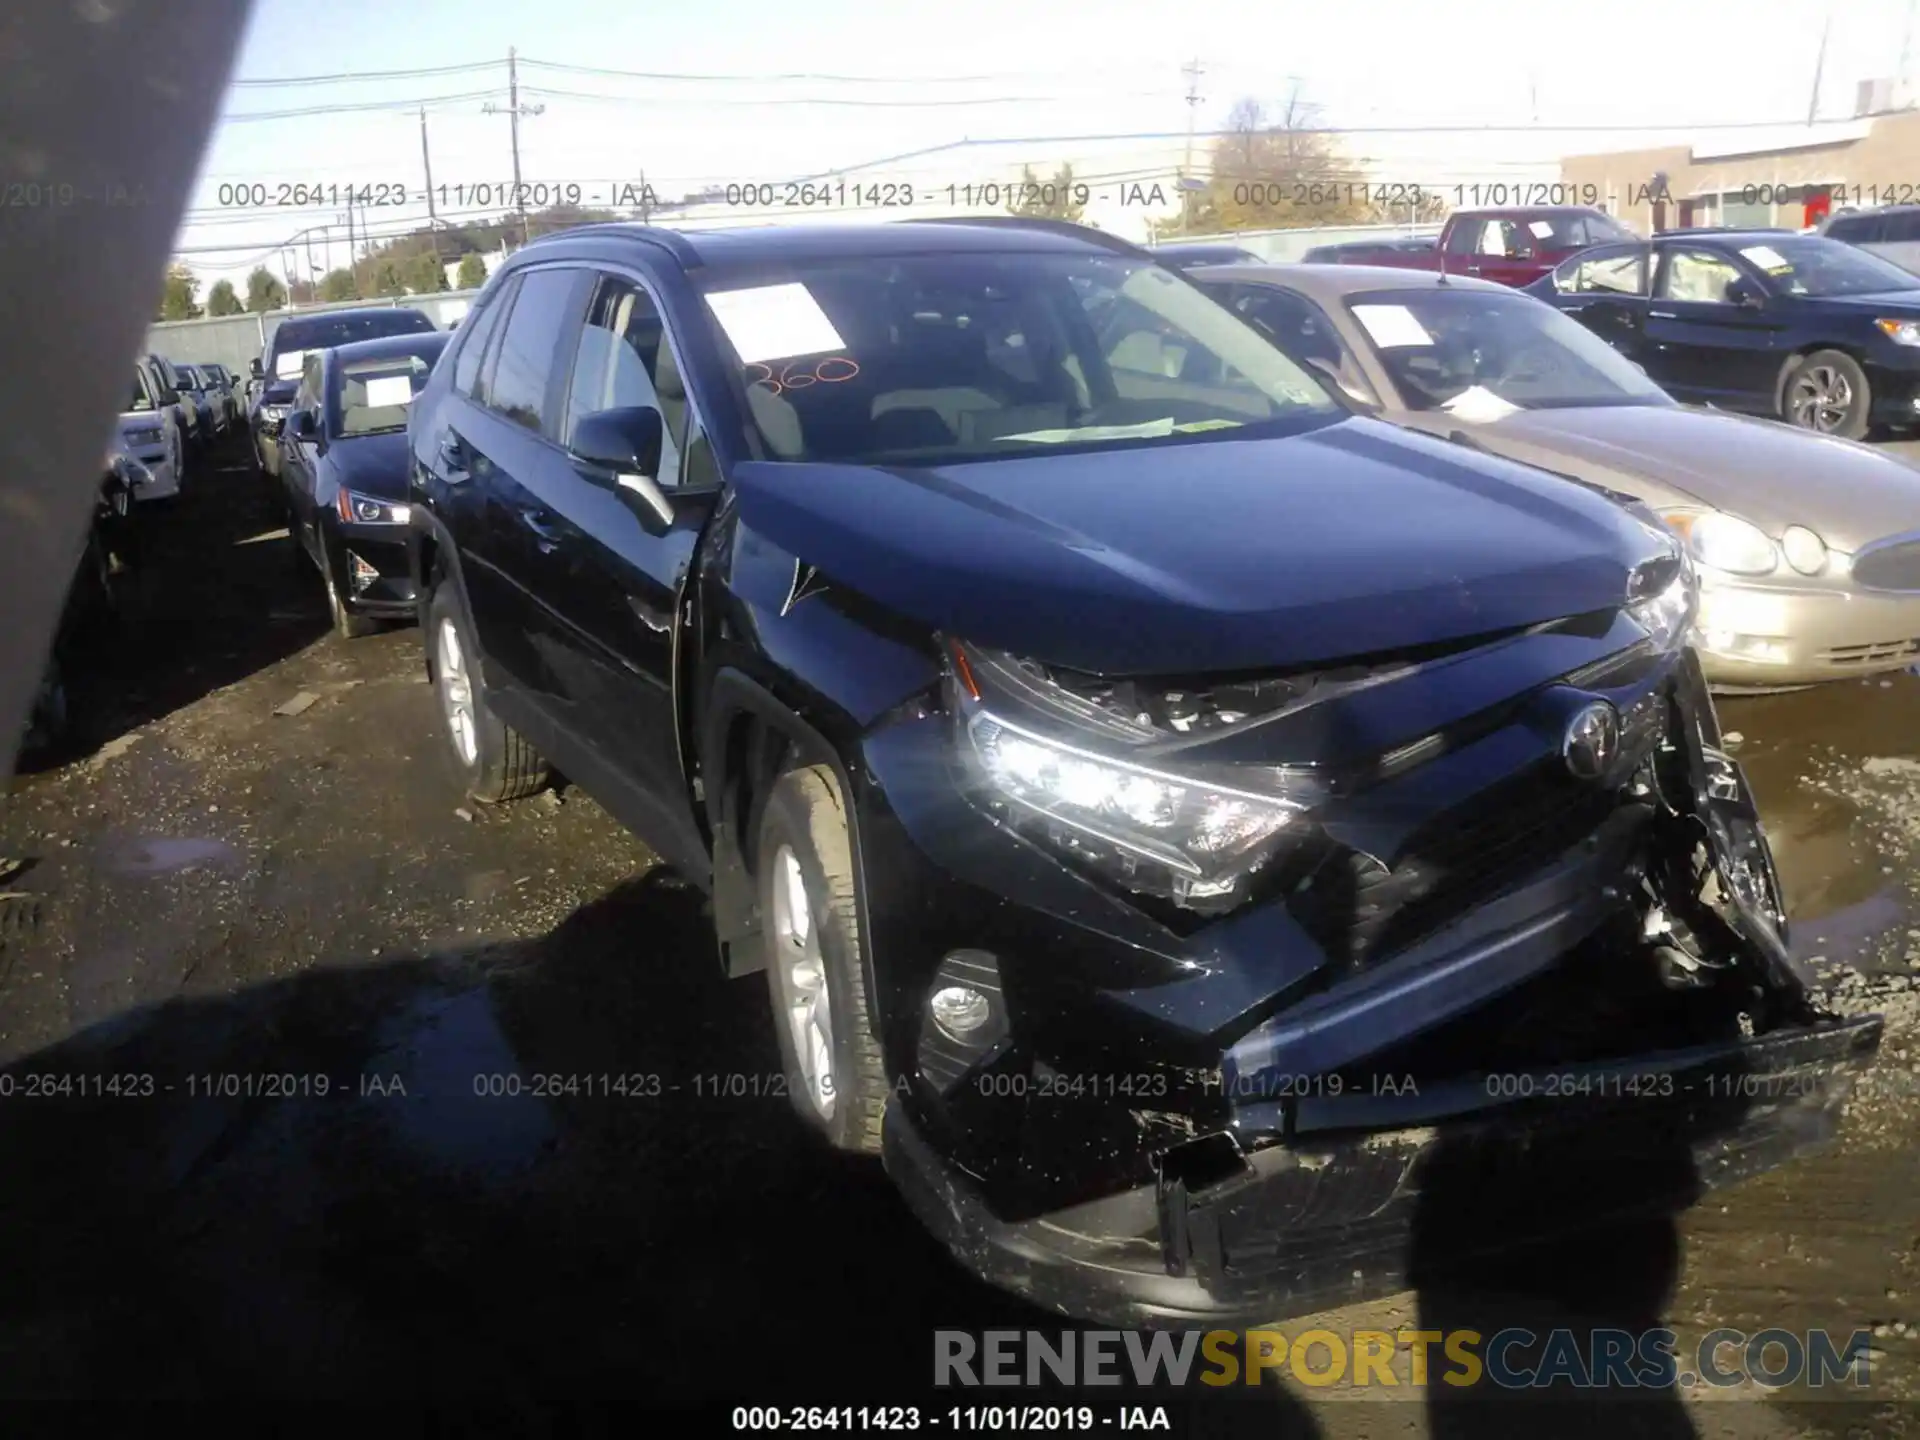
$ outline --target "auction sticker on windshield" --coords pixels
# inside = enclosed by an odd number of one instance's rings
[[[1775,250],[1765,244],[1743,248],[1740,253],[1759,268],[1769,273],[1782,273],[1793,269],[1792,264]]]
[[[412,380],[406,376],[385,376],[369,379],[365,384],[366,405],[372,408],[409,405],[413,395]]]
[[[309,352],[303,350],[296,350],[283,353],[275,358],[275,373],[277,378],[296,378],[302,373],[305,355]]]
[[[1376,345],[1382,348],[1425,346],[1433,344],[1432,337],[1408,308],[1401,305],[1354,305],[1351,310]]]
[[[1553,227],[1551,222],[1544,220],[1535,220],[1530,223],[1528,228],[1535,237],[1543,239],[1548,238],[1553,234]]]
[[[845,343],[807,286],[797,282],[706,294],[706,301],[743,363],[751,364],[842,349]]]

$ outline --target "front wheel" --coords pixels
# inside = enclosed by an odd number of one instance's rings
[[[879,1154],[887,1085],[883,1060],[871,1024],[848,823],[840,793],[826,766],[789,771],[776,782],[762,814],[756,852],[757,885],[770,998],[789,1096],[799,1115],[838,1149],[861,1154]]]
[[[545,761],[524,738],[499,719],[487,705],[479,673],[479,655],[456,582],[446,581],[435,587],[428,609],[425,630],[430,678],[440,707],[443,728],[457,774],[469,797],[486,804],[498,804],[533,794],[546,784],[549,772]]]
[[[1871,386],[1862,368],[1850,355],[1834,350],[1818,350],[1798,359],[1789,371],[1782,392],[1782,416],[1792,425],[1849,439],[1860,439],[1867,434],[1871,404]]]

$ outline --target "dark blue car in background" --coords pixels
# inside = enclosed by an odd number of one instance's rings
[[[1832,1132],[1835,1098],[1877,1047],[1881,1021],[1825,1015],[1788,945],[1779,887],[1742,770],[1726,753],[1688,636],[1696,580],[1671,532],[1615,495],[1350,413],[1318,380],[1155,255],[1069,224],[916,221],[676,233],[631,225],[583,226],[525,245],[491,280],[411,409],[409,534],[428,660],[454,768],[477,801],[518,799],[561,770],[708,896],[725,973],[764,973],[782,1091],[827,1144],[882,1158],[912,1208],[970,1270],[1054,1309],[1131,1324],[1275,1314],[1402,1281],[1424,1175],[1483,1175],[1445,1245],[1459,1256],[1597,1213],[1688,1203],[1702,1188],[1777,1162]]]
[[[323,578],[334,628],[345,639],[370,633],[382,619],[412,619],[416,606],[406,543],[409,514],[406,434],[410,407],[450,337],[436,331],[366,340],[308,353],[282,430],[280,476],[292,543],[305,551]]]
[[[1920,426],[1920,276],[1838,240],[1789,232],[1726,230],[1661,234],[1648,241],[1597,246],[1572,257],[1526,290],[1573,315],[1637,363],[1661,386],[1682,400],[1773,417],[1824,433],[1859,439],[1876,426]]]
[[[262,356],[252,361],[251,370],[259,385],[248,420],[257,467],[268,476],[279,476],[281,428],[301,379],[307,353],[366,339],[393,335],[430,333],[437,329],[431,317],[415,307],[383,306],[291,315],[279,322]]]

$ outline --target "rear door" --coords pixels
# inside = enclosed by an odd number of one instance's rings
[[[682,596],[694,555],[718,489],[718,476],[686,383],[680,355],[655,292],[638,272],[597,272],[582,322],[575,325],[561,351],[569,379],[555,445],[529,488],[537,507],[523,518],[540,558],[539,600],[549,608],[565,702],[563,718],[625,795],[609,799],[637,831],[671,855],[697,855],[703,850],[684,765],[674,682]],[[665,439],[657,480],[676,512],[670,525],[640,514],[604,483],[590,478],[565,449],[579,420],[600,410],[648,406],[661,412]]]
[[[526,517],[539,509],[538,476],[548,462],[564,383],[562,341],[577,324],[587,272],[572,266],[529,267],[513,276],[466,339],[456,360],[440,434],[429,438],[433,464],[446,481],[438,505],[454,535],[487,683],[502,691],[517,691],[546,706],[560,707],[565,693],[554,665],[556,648],[544,608],[536,597],[545,558]]]
[[[1784,359],[1787,323],[1782,314],[1783,300],[1773,297],[1756,272],[1723,250],[1679,242],[1660,248],[1647,315],[1643,363],[1652,379],[1681,398],[1769,414],[1774,410],[1774,387]],[[1764,297],[1759,307],[1737,305],[1727,291],[1737,278]]]
[[[1507,285],[1520,286],[1538,277],[1539,267],[1533,261],[1537,241],[1516,218],[1488,217],[1479,221],[1479,235],[1465,267],[1466,273]]]

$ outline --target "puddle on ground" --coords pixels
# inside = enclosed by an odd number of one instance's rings
[[[450,1168],[498,1172],[519,1168],[536,1160],[556,1133],[544,1099],[536,1098],[496,1017],[489,992],[484,986],[452,992],[436,991],[419,996],[380,1027],[376,1053],[363,1069],[362,1090],[387,1089],[387,1095],[370,1094],[365,1102],[389,1120],[394,1133],[412,1152]]]
[[[128,836],[104,838],[97,846],[98,864],[101,869],[111,874],[138,876],[164,874],[197,867],[224,867],[238,862],[237,852],[227,843],[209,838]]]

